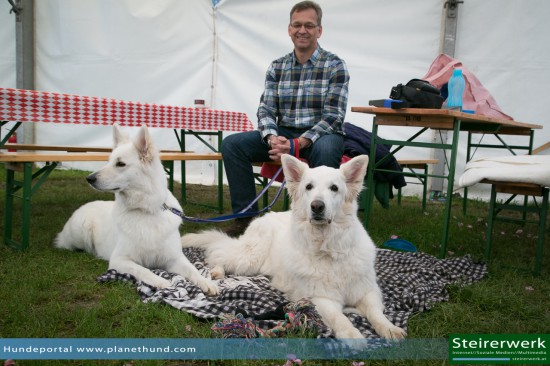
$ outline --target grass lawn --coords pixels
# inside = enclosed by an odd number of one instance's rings
[[[212,324],[165,305],[142,303],[132,287],[124,283],[99,284],[95,278],[106,271],[107,263],[88,254],[55,249],[52,244],[54,237],[74,210],[84,203],[97,199],[110,200],[112,195],[93,191],[84,180],[86,172],[55,170],[33,197],[30,247],[26,252],[15,251],[2,244],[0,250],[0,338],[206,338],[217,337],[210,329]],[[450,302],[436,304],[431,310],[413,315],[409,322],[408,335],[412,338],[446,338],[453,333],[539,333],[550,333],[550,248],[546,245],[541,276],[535,277],[531,274],[536,244],[536,229],[534,225],[519,226],[508,223],[496,223],[492,256],[487,279],[469,286],[450,288]],[[417,197],[406,197],[399,208],[394,199],[387,211],[376,204],[368,231],[378,246],[393,235],[397,235],[415,244],[420,251],[439,256],[443,204],[430,202],[424,213]],[[486,226],[487,204],[479,201],[470,201],[468,215],[462,215],[462,199],[454,199],[447,256],[471,255],[475,260],[482,260]],[[284,365],[285,360],[259,361],[52,361],[16,361],[17,365]],[[216,203],[216,188],[189,184],[188,195],[193,201]],[[373,365],[440,365],[449,363],[445,360],[413,362],[404,361],[367,361]],[[217,216],[214,210],[195,204],[188,204],[185,209],[187,215],[204,217]],[[216,226],[222,228],[228,224],[186,224],[182,226],[182,233]],[[4,218],[5,169],[0,166],[0,209]],[[305,360],[302,365],[352,365],[351,361],[323,361]],[[230,207],[226,190],[225,207]],[[274,208],[280,210],[282,199]],[[546,243],[550,242],[548,230]],[[3,220],[0,224],[3,233]]]

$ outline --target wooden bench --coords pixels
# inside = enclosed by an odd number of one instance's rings
[[[408,169],[408,172],[403,172],[402,174],[407,177],[413,177],[419,180],[421,185],[423,186],[422,199],[422,208],[424,211],[426,206],[428,175],[429,177],[429,165],[436,164],[440,161],[436,159],[398,159],[397,161],[403,169]],[[263,177],[259,174],[255,174],[255,177],[259,184],[265,187],[268,177]],[[401,199],[402,195],[401,188],[398,188],[398,205],[401,205]],[[267,191],[263,198],[264,208],[267,204],[268,200]],[[285,194],[284,210],[288,208],[288,198]],[[258,162],[260,163],[253,163],[252,166],[261,167],[264,163]],[[280,163],[270,162],[266,163],[269,164],[280,166]],[[417,172],[416,170],[421,170],[421,172]]]
[[[77,161],[81,162],[106,161],[113,148],[92,146],[72,146],[50,145],[22,144],[6,144],[0,148],[8,151],[7,155],[3,156],[0,161],[8,163],[10,167],[17,170],[17,163],[29,162],[33,163],[40,162],[64,162]],[[191,151],[183,152],[176,150],[160,150],[160,158],[169,176],[169,188],[173,192],[174,182],[174,161],[189,161],[200,160],[204,161],[213,160],[222,160],[221,153],[196,153]],[[218,186],[218,210],[220,213],[224,210],[221,205],[223,192],[223,188]],[[186,202],[186,193],[184,172],[182,170],[182,200]],[[16,154],[11,152],[16,151]],[[61,160],[60,155],[63,156]]]
[[[413,159],[409,160],[403,159],[398,159],[397,161],[402,168],[410,171],[407,172],[403,171],[403,175],[407,177],[413,177],[419,180],[421,185],[423,186],[422,195],[422,208],[424,211],[426,207],[427,191],[428,187],[429,165],[437,164],[440,161],[437,159]],[[401,199],[402,193],[400,187],[398,190],[398,205],[401,205]],[[418,172],[414,169],[422,170],[422,172]]]
[[[1,147],[7,150],[17,150],[5,152],[0,150],[0,162],[6,163],[6,191],[4,237],[5,244],[18,249],[26,249],[29,244],[31,201],[33,193],[38,189],[60,162],[69,162],[73,161],[86,162],[94,162],[107,161],[111,152],[111,148],[93,147],[59,146],[12,144],[7,144]],[[222,160],[221,153],[201,153],[174,151],[160,151],[160,158],[169,176],[169,187],[173,191],[173,183],[174,161]],[[14,239],[13,234],[13,203],[15,197],[20,197],[22,201],[21,226],[20,240]],[[218,202],[220,202],[223,194],[223,187],[218,186]],[[46,164],[33,173],[34,165],[39,162]],[[22,172],[22,179],[16,179],[16,172]],[[182,195],[187,194],[183,186],[186,182],[182,182]],[[20,196],[15,194],[21,190]]]
[[[80,162],[108,161],[110,153],[96,152],[88,152],[46,153],[20,152],[0,152],[0,162],[14,163],[59,162],[82,161]],[[205,153],[183,152],[160,152],[160,157],[161,161],[182,161],[205,160],[222,160],[221,153]]]
[[[480,183],[491,184],[491,195],[489,203],[488,225],[486,236],[485,261],[489,261],[491,249],[493,229],[495,221],[502,221],[522,224],[529,223],[533,223],[538,225],[538,235],[535,259],[534,274],[538,275],[540,274],[545,234],[545,228],[549,203],[549,188],[532,183],[510,182],[503,182],[484,179]],[[498,216],[503,210],[522,212],[522,218],[502,217]],[[536,197],[542,197],[542,203],[531,206],[527,205],[527,199],[529,196]],[[497,202],[497,193],[503,193],[512,195],[504,202]],[[525,199],[522,205],[513,202],[517,195],[523,195]],[[535,212],[538,216],[538,220],[530,220],[527,216],[527,212]]]

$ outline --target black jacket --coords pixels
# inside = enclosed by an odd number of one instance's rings
[[[347,121],[344,125],[345,138],[344,136],[344,154],[350,157],[354,157],[360,155],[370,155],[371,136],[371,132],[352,124]],[[392,185],[389,187],[389,197],[393,199],[392,186],[397,189],[406,186],[406,182],[403,175],[396,173],[375,171],[374,178],[376,182],[387,182]],[[395,157],[391,156],[380,166],[381,169],[392,170],[398,172],[403,172]],[[385,145],[377,145],[375,155],[375,161],[378,162],[389,154],[391,146]]]

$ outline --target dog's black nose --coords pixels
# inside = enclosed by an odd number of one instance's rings
[[[316,214],[320,214],[324,212],[325,208],[325,206],[324,202],[319,200],[316,200],[312,202],[311,205],[312,212]]]
[[[86,179],[89,184],[93,184],[97,179],[95,174],[91,174],[87,176]]]

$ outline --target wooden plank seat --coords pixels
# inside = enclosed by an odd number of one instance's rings
[[[104,152],[50,152],[46,153],[24,152],[0,152],[0,162],[21,163],[32,162],[58,162],[81,161],[107,161],[109,157],[110,153]],[[205,153],[183,152],[160,152],[160,159],[163,161],[174,161],[207,160],[221,160],[222,158],[221,153]]]
[[[0,149],[9,151],[6,153],[0,151],[0,162],[9,163],[8,168],[22,170],[19,166],[13,164],[28,162],[34,163],[39,162],[64,162],[77,161],[82,162],[86,161],[90,162],[95,161],[107,161],[112,148],[108,147],[88,146],[72,146],[50,145],[24,144],[8,144],[1,147]],[[170,190],[173,190],[173,183],[174,161],[213,160],[222,160],[221,153],[197,153],[190,151],[183,152],[178,150],[160,150],[160,158],[169,176],[169,184]]]
[[[486,262],[490,259],[494,222],[499,221],[510,222],[523,225],[527,223],[538,224],[538,235],[535,258],[534,272],[535,276],[540,274],[546,226],[550,188],[531,183],[515,182],[503,182],[484,179],[480,183],[491,184],[491,195],[489,203],[488,224],[486,236],[485,258]],[[498,216],[504,210],[520,212],[521,218]],[[542,201],[533,205],[528,205],[527,199],[529,196],[533,197],[542,197]],[[497,201],[497,197],[499,193],[512,195],[505,201]],[[524,195],[523,204],[518,204],[513,202],[518,195]],[[529,219],[527,215],[530,211],[538,216],[538,220]]]
[[[6,193],[4,221],[4,243],[16,249],[26,249],[29,243],[31,201],[32,196],[55,168],[62,162],[78,161],[83,162],[98,162],[107,161],[111,152],[111,148],[95,147],[61,146],[6,144],[0,150],[0,162],[6,163]],[[207,153],[183,152],[175,151],[160,151],[160,158],[169,177],[169,188],[173,190],[174,161],[222,160],[221,153]],[[13,231],[14,221],[13,217],[14,201],[16,197],[21,199],[21,232],[18,238],[14,238]],[[45,165],[33,172],[35,163],[45,163]],[[19,178],[15,173],[20,171]],[[3,151],[3,149],[16,151]]]

